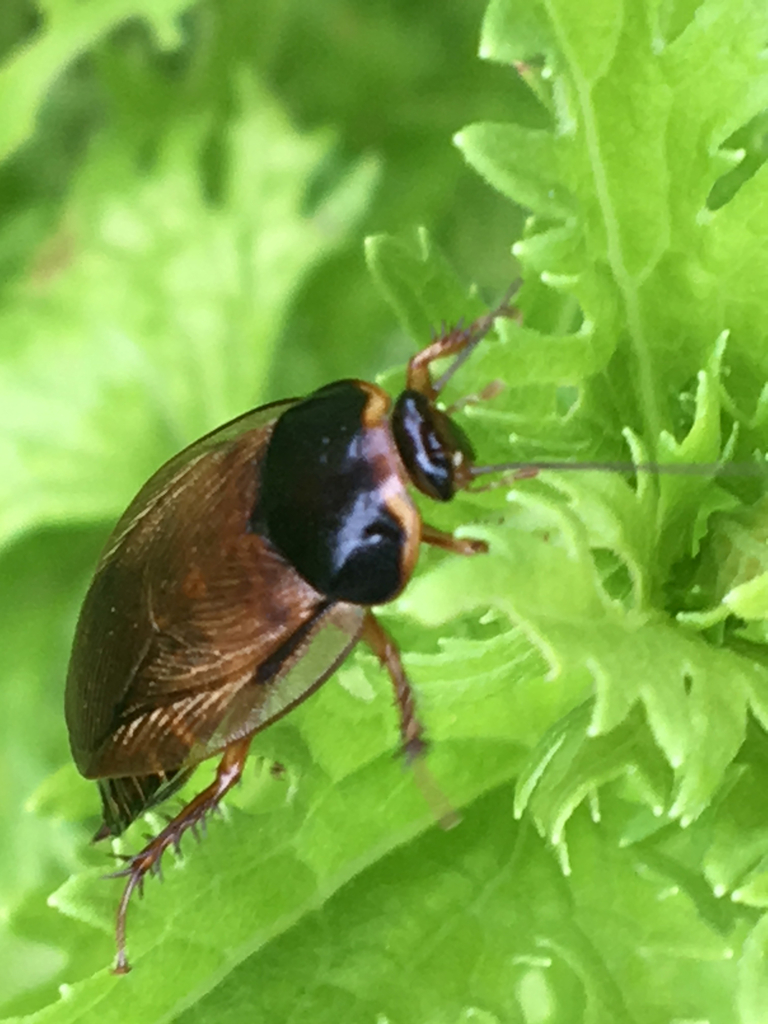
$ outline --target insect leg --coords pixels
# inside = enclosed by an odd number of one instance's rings
[[[414,692],[406,675],[396,643],[369,610],[364,619],[361,639],[365,641],[387,671],[394,687],[396,704],[400,717],[400,726],[403,743],[402,749],[407,759],[413,766],[418,784],[435,817],[443,828],[448,829],[456,825],[460,818],[441,791],[422,759],[427,747],[423,726],[416,715]]]
[[[389,675],[394,689],[396,706],[399,714],[403,753],[408,761],[412,761],[424,753],[427,745],[424,736],[424,728],[417,716],[415,696],[402,664],[399,649],[394,641],[369,610],[365,616],[360,639],[367,644]]]
[[[491,400],[501,394],[507,388],[505,383],[497,379],[490,382],[479,392],[464,396],[463,398],[456,401],[446,408],[446,413],[451,416],[457,412],[461,411],[470,406],[474,406]]]
[[[457,554],[468,556],[487,553],[488,545],[485,541],[468,538],[460,538],[435,528],[426,523],[422,523],[421,532],[421,542],[450,551]]]
[[[407,370],[407,388],[424,394],[431,399],[436,397],[453,374],[490,330],[496,318],[500,316],[513,316],[515,312],[510,303],[519,286],[519,282],[515,282],[497,307],[477,319],[466,327],[458,325],[446,331],[437,339],[410,359]],[[429,366],[433,361],[456,354],[457,359],[436,382],[432,383]]]
[[[208,813],[216,809],[221,799],[239,780],[242,774],[252,737],[247,736],[230,744],[225,750],[214,781],[183,808],[142,851],[131,858],[126,868],[107,877],[127,877],[127,882],[117,912],[116,934],[117,958],[113,973],[124,974],[130,970],[126,952],[126,919],[128,904],[135,889],[142,890],[144,878],[149,871],[157,870],[163,853],[171,845],[178,849],[181,838],[184,832],[199,825]]]

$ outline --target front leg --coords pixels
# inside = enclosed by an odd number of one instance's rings
[[[430,545],[462,555],[468,556],[487,553],[489,549],[487,542],[477,539],[456,537],[452,534],[437,529],[423,522],[421,532],[421,541]]]
[[[503,316],[512,317],[517,315],[517,310],[510,304],[519,287],[518,280],[509,289],[497,307],[474,321],[467,326],[459,325],[444,331],[442,335],[410,359],[407,370],[407,388],[422,393],[432,400],[439,394],[447,382],[491,328],[496,318]],[[430,367],[433,362],[449,356],[456,356],[455,361],[437,381],[433,382],[430,373]]]

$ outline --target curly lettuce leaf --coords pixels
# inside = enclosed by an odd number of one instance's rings
[[[722,596],[723,578],[705,570],[720,524],[739,523],[759,493],[760,477],[579,475],[551,472],[429,509],[429,522],[489,540],[493,555],[466,561],[429,551],[404,596],[381,613],[403,650],[432,742],[427,766],[442,794],[465,820],[446,836],[416,779],[393,759],[397,736],[388,683],[371,656],[359,651],[316,696],[257,739],[257,752],[286,766],[281,779],[262,766],[227,803],[228,825],[213,823],[205,843],[166,860],[164,881],[129,909],[129,948],[135,972],[123,979],[108,974],[118,882],[104,883],[97,851],[81,851],[82,866],[49,897],[50,912],[35,918],[38,936],[69,952],[60,996],[24,1021],[238,1020],[309,1015],[320,1020],[614,1022],[687,1020],[755,1024],[764,1012],[766,836],[761,817],[768,716],[768,671],[759,634],[741,635],[732,618],[695,631],[681,615],[712,607]],[[768,82],[763,55],[768,16],[758,3],[637,4],[492,1],[483,27],[482,56],[514,66],[542,105],[551,126],[487,123],[459,133],[461,151],[492,185],[533,212],[515,252],[523,270],[522,323],[507,318],[451,383],[448,403],[476,393],[498,376],[506,392],[459,414],[485,462],[524,458],[603,458],[711,463],[724,455],[744,462],[767,441],[761,408],[767,298],[761,285],[764,172],[758,168],[715,208],[707,199],[737,161],[728,139],[764,108]],[[367,245],[368,264],[405,328],[419,334],[480,310],[424,232],[415,241],[376,237]],[[69,776],[40,793],[38,807],[73,819],[83,812]],[[144,823],[136,823],[119,848],[137,849]],[[186,796],[205,783],[201,770]]]

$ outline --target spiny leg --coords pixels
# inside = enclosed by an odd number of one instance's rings
[[[390,677],[394,689],[396,706],[399,714],[403,753],[408,763],[413,767],[417,782],[428,804],[442,827],[448,829],[459,823],[459,816],[450,805],[427,769],[422,759],[427,749],[424,727],[417,717],[415,695],[404,669],[398,648],[394,640],[369,610],[365,616],[361,638],[370,648]]]
[[[241,778],[251,741],[251,735],[233,742],[225,750],[214,781],[183,808],[156,837],[151,840],[144,849],[130,859],[126,868],[107,877],[127,877],[127,882],[117,912],[116,934],[117,958],[113,973],[124,974],[130,970],[126,952],[126,920],[128,904],[135,889],[142,890],[144,877],[150,871],[158,871],[161,857],[167,848],[172,845],[178,850],[182,835],[189,829],[195,830],[204,820],[206,814],[216,810],[221,799]]]
[[[496,318],[502,316],[513,316],[516,310],[509,304],[519,286],[519,282],[515,282],[495,309],[478,318],[467,327],[460,325],[446,331],[437,339],[410,359],[407,370],[407,388],[424,394],[432,400],[438,394],[475,347],[485,336],[491,328]],[[431,381],[430,364],[436,360],[456,354],[457,359],[435,383]]]

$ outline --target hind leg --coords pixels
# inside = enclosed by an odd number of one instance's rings
[[[116,932],[117,958],[113,973],[124,974],[130,971],[126,950],[126,920],[128,905],[135,889],[142,890],[144,878],[149,871],[159,871],[160,860],[166,849],[171,846],[178,850],[181,838],[186,831],[200,825],[208,814],[216,809],[222,798],[241,779],[252,737],[248,736],[231,744],[225,749],[214,781],[183,808],[154,839],[137,854],[130,858],[127,867],[107,877],[126,877],[127,881],[117,912]]]

